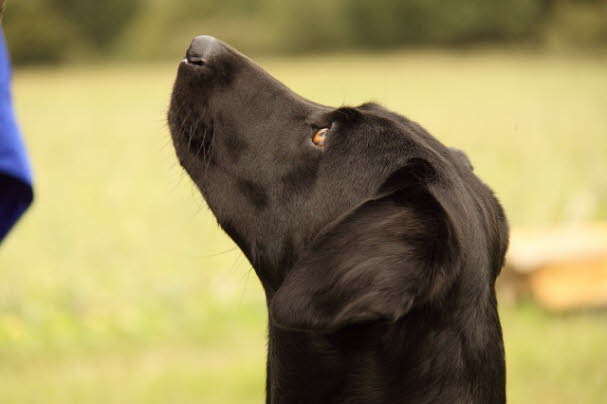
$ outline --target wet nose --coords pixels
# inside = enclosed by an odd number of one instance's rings
[[[221,50],[221,43],[214,37],[206,35],[202,35],[194,38],[191,43],[189,48],[186,54],[186,58],[189,63],[202,65],[208,63],[213,56]]]

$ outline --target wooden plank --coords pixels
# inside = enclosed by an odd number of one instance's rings
[[[498,285],[510,300],[529,294],[547,309],[560,311],[599,307],[607,307],[607,224],[592,224],[551,228],[513,231],[504,274]]]

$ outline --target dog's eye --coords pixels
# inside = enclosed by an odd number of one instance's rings
[[[313,135],[312,141],[315,145],[319,146],[323,146],[328,132],[329,130],[328,128],[324,128],[319,130]]]

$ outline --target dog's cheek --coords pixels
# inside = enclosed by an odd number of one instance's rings
[[[242,195],[246,198],[257,211],[263,210],[267,207],[269,203],[269,199],[268,192],[261,186],[252,181],[244,179],[237,179],[237,186]]]
[[[284,203],[307,194],[310,194],[318,178],[319,166],[319,159],[310,159],[297,162],[286,174],[285,174],[280,178],[281,190],[281,201]]]

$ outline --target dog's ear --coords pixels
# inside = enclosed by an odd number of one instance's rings
[[[441,185],[442,180],[437,170],[424,160],[416,158],[391,175],[378,191],[377,198],[363,203],[334,222],[321,232],[304,255],[289,272],[281,286],[271,300],[270,313],[272,323],[285,329],[331,331],[352,324],[379,320],[396,321],[417,305],[429,303],[443,295],[452,282],[454,276],[452,268],[459,255],[456,228],[453,218],[454,212]]]
[[[452,147],[448,148],[451,154],[456,160],[457,161],[465,167],[474,172],[474,168],[469,158],[465,152],[459,149]]]

